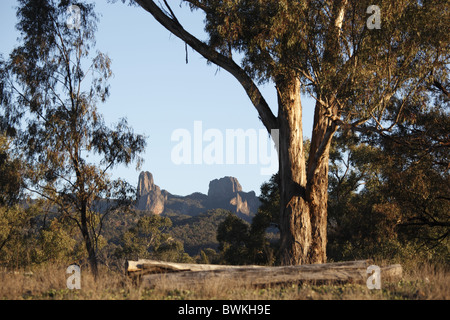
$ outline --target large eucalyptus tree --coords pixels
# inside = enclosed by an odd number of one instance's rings
[[[415,105],[427,99],[426,87],[444,85],[448,80],[449,46],[449,1],[426,0],[302,0],[181,0],[192,11],[203,11],[207,39],[200,39],[191,33],[178,20],[168,1],[136,0],[130,2],[137,4],[147,11],[164,27],[212,63],[229,72],[240,83],[258,112],[260,119],[269,132],[279,130],[279,150],[281,261],[285,264],[322,263],[326,261],[327,195],[330,144],[337,130],[353,130],[386,135],[410,114],[407,110],[413,101]],[[302,92],[314,98],[316,102],[310,151],[307,160],[303,148],[302,106],[301,97]],[[274,114],[258,87],[258,83],[274,82],[278,97],[278,114]]]

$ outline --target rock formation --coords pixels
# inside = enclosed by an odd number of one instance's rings
[[[259,200],[256,196],[255,192],[252,191],[247,193],[242,191],[242,188],[237,179],[233,177],[226,177],[210,181],[208,195],[208,207],[212,209],[219,208],[225,209],[237,214],[240,217],[246,220],[250,220],[256,213],[259,206]]]
[[[219,208],[229,210],[245,220],[250,222],[260,205],[259,200],[254,191],[248,192],[244,192],[238,180],[233,177],[226,177],[211,181],[209,185],[208,195],[197,193],[187,196],[176,196],[171,194],[165,190],[161,191],[159,187],[154,184],[153,175],[149,172],[142,172],[139,177],[137,192],[137,209],[145,211],[149,211],[155,214],[172,213],[184,214],[194,216],[211,209],[215,209]]]
[[[166,199],[167,201],[168,193],[164,189],[163,193],[158,186],[154,184],[153,175],[149,172],[142,172],[139,177],[137,192],[137,209],[142,210],[149,211],[155,214],[159,215],[164,212],[164,206]]]

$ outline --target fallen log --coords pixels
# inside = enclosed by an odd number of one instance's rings
[[[199,271],[210,271],[226,269],[235,269],[242,268],[242,266],[219,265],[201,264],[193,264],[177,263],[160,261],[152,260],[141,259],[137,261],[127,261],[126,266],[126,270],[129,275],[141,275],[159,273],[166,273],[186,271],[190,271],[194,272]],[[252,268],[263,268],[263,266],[245,266]]]
[[[149,260],[127,261],[126,272],[134,278],[139,278],[144,287],[185,287],[192,288],[192,286],[222,283],[228,287],[233,286],[264,286],[289,283],[310,282],[318,283],[335,282],[342,283],[346,282],[357,283],[365,283],[369,275],[366,270],[371,264],[370,260],[294,266],[267,267],[263,266],[236,266],[174,263]],[[381,281],[394,280],[402,277],[402,267],[398,265],[381,267]]]
[[[382,280],[387,281],[391,281],[400,280],[402,277],[403,270],[401,265],[399,264],[393,264],[395,265],[384,266],[386,267],[381,267],[381,274]]]

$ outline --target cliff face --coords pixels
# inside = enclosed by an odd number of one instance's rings
[[[167,198],[167,192],[162,192],[158,186],[154,184],[153,175],[149,172],[142,172],[139,177],[137,192],[137,207],[139,210],[148,211],[158,215],[162,214],[164,211],[164,205]]]
[[[259,206],[259,200],[256,196],[255,192],[252,191],[247,193],[243,191],[239,181],[233,177],[226,177],[210,181],[208,195],[208,204],[211,209],[218,208],[222,208],[230,211],[247,220],[250,220],[256,213]]]
[[[233,177],[226,177],[211,181],[209,185],[208,195],[197,193],[183,197],[175,196],[164,190],[162,192],[159,187],[154,184],[153,175],[149,172],[142,172],[139,177],[137,192],[137,209],[145,211],[149,211],[155,214],[159,214],[171,212],[186,214],[193,216],[210,209],[215,209],[219,208],[229,210],[245,220],[250,221],[256,213],[260,203],[258,198],[254,192],[244,192],[238,180]]]

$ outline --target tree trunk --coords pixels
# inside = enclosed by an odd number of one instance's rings
[[[307,173],[308,181],[306,191],[306,197],[311,213],[311,219],[312,237],[313,241],[309,253],[314,263],[326,263],[327,227],[328,182],[330,144],[336,130],[336,126],[326,113],[324,108],[317,102],[315,109],[314,124],[311,142]],[[337,110],[333,108],[332,112],[334,116]]]
[[[335,93],[330,93],[327,100],[318,95],[315,111],[313,130],[308,161],[308,167],[305,174],[305,160],[303,155],[301,119],[300,85],[298,80],[295,86],[287,85],[287,96],[291,96],[290,101],[281,101],[288,105],[282,108],[283,112],[280,113],[280,138],[285,144],[280,150],[280,157],[281,187],[281,244],[282,264],[303,264],[326,263],[327,223],[328,179],[329,154],[331,141],[337,127],[333,120],[337,118],[337,107],[334,100]],[[333,24],[328,31],[324,54],[324,65],[329,68],[329,72],[336,72],[335,67],[338,56],[339,39],[345,10],[348,0],[340,0],[333,3],[332,14]]]
[[[88,254],[88,258],[89,264],[91,271],[94,276],[95,280],[97,278],[98,274],[98,262],[95,248],[92,242],[92,240],[89,232],[87,220],[87,206],[83,206],[81,213],[81,230],[82,234]]]
[[[282,265],[294,265],[307,263],[306,259],[312,242],[311,233],[311,223],[309,207],[305,200],[306,182],[307,184],[306,171],[306,164],[303,145],[302,110],[300,92],[300,80],[296,79],[284,79],[277,81],[279,112],[279,165],[280,187],[280,233],[281,237],[280,256]]]
[[[323,109],[318,105],[316,109],[315,122],[307,171],[305,153],[303,143],[302,116],[302,110],[300,90],[300,81],[295,77],[291,79],[277,81],[277,88],[279,95],[279,163],[280,187],[280,234],[281,238],[280,251],[281,264],[286,265],[292,265],[322,263],[326,262],[327,203],[329,147],[332,135],[332,124],[323,113]]]

